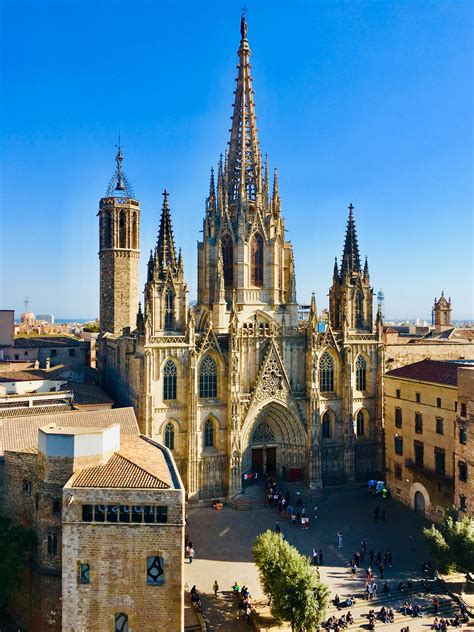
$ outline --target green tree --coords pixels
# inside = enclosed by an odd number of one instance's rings
[[[457,510],[453,508],[448,513],[448,514],[441,523],[424,529],[424,535],[435,562],[439,570],[443,572],[449,572],[457,570],[463,570],[474,572],[474,520],[468,516],[461,516]]]
[[[33,532],[12,521],[11,519],[5,516],[0,516],[0,611],[4,611],[8,608],[12,594],[20,589],[22,580],[23,572],[26,567],[35,547],[35,537]]]
[[[277,622],[288,621],[294,632],[311,632],[317,629],[325,614],[329,598],[329,590],[327,586],[320,583],[318,577],[306,558],[300,554],[296,548],[284,541],[280,534],[276,534],[271,531],[267,531],[256,538],[253,548],[253,556],[258,569],[263,590],[270,600],[271,612]]]

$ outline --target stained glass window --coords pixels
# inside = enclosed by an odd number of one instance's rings
[[[329,411],[327,411],[323,414],[322,421],[322,437],[325,438],[330,438],[331,434],[331,420]]]
[[[367,363],[365,359],[362,355],[359,355],[356,361],[356,390],[362,391],[366,390],[366,381]]]
[[[163,373],[163,400],[176,400],[177,369],[177,368],[174,362],[169,359],[164,366]]]
[[[207,420],[205,424],[204,433],[204,447],[214,447],[214,426],[211,420]]]
[[[334,362],[330,354],[326,350],[323,354],[320,361],[320,390],[323,392],[334,392]]]
[[[357,429],[357,437],[364,436],[365,432],[365,416],[363,411],[362,410],[357,413],[356,423]]]
[[[200,365],[199,378],[199,394],[201,398],[217,398],[217,365],[211,356],[205,356]]]
[[[115,616],[115,621],[114,632],[127,632],[129,631],[128,620],[128,615],[125,613],[116,613]]]
[[[90,564],[86,563],[82,563],[80,564],[79,573],[79,583],[82,584],[89,584],[90,582]]]
[[[170,450],[174,450],[174,442],[175,438],[174,427],[172,423],[171,422],[166,424],[165,431],[165,446]]]
[[[251,246],[250,250],[251,254],[251,281],[252,285],[260,287],[263,286],[263,240],[260,234],[256,233],[251,242]]]

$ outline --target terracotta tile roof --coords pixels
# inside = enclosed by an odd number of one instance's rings
[[[99,404],[113,404],[114,402],[103,389],[95,385],[89,384],[81,384],[69,381],[67,385],[69,389],[73,391],[74,395],[74,404],[80,405]]]
[[[27,336],[22,337],[18,337],[14,339],[14,347],[19,348],[54,347],[79,347],[83,341],[79,340],[79,339],[67,336]]]
[[[438,361],[426,359],[424,360],[389,371],[385,375],[389,377],[398,377],[418,381],[423,381],[455,386],[457,385],[457,371],[459,366],[473,366],[473,363],[459,361]]]
[[[0,383],[6,382],[27,381],[35,381],[49,379],[55,379],[53,376],[49,375],[47,371],[44,371],[40,369],[31,369],[33,370],[3,371],[0,372]]]
[[[48,415],[73,411],[71,404],[62,403],[57,405],[52,405],[28,407],[11,407],[0,410],[0,419],[3,417],[18,417],[29,416]]]
[[[84,469],[75,473],[68,484],[69,487],[116,488],[133,489],[137,488],[150,489],[167,489],[173,487],[173,480],[162,448],[158,445],[141,436],[129,436],[121,438],[121,445],[119,450],[113,454],[107,463],[101,466]]]
[[[54,414],[23,417],[0,418],[0,455],[7,450],[14,450],[37,445],[38,439],[38,429],[43,426],[54,424],[65,427],[77,427],[104,428],[116,423],[120,423],[122,439],[129,435],[139,435],[139,430],[133,409],[133,408],[106,409],[94,411],[74,411]]]

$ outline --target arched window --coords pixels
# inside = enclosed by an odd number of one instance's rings
[[[323,354],[321,358],[319,367],[320,371],[320,390],[323,392],[334,392],[334,362],[330,354],[326,350]]]
[[[211,420],[209,419],[208,419],[205,424],[204,431],[204,447],[214,447],[214,426]]]
[[[163,371],[163,400],[176,400],[177,369],[177,368],[174,362],[170,360],[168,360],[165,365]]]
[[[104,235],[103,248],[113,248],[112,239],[112,219],[111,214],[107,212],[104,215]]]
[[[204,357],[201,363],[199,373],[199,396],[202,398],[217,398],[217,366],[213,358],[208,355]]]
[[[363,308],[363,294],[359,291],[356,296],[356,328],[362,328],[364,323]]]
[[[174,295],[171,289],[166,291],[165,298],[165,315],[164,330],[172,330],[174,323]]]
[[[137,213],[133,213],[132,228],[132,248],[136,250],[138,249],[138,220]]]
[[[256,233],[252,239],[250,248],[251,262],[251,284],[259,287],[263,286],[263,240],[260,234]]]
[[[327,411],[323,414],[322,421],[322,438],[330,438],[331,436],[331,420],[329,411]]]
[[[359,355],[356,361],[356,389],[360,391],[366,391],[366,381],[367,363],[365,359],[362,355]]]
[[[120,212],[119,221],[119,247],[122,248],[126,248],[126,223],[124,210]]]
[[[222,240],[222,256],[223,260],[224,282],[225,287],[231,287],[233,284],[233,243],[231,238],[229,234],[225,234]]]
[[[356,429],[358,438],[359,437],[361,437],[365,435],[365,417],[364,413],[361,409],[357,414],[356,420],[356,424],[357,428]]]
[[[174,444],[175,436],[174,427],[172,423],[167,423],[164,434],[165,444],[166,447],[170,450],[174,450]]]

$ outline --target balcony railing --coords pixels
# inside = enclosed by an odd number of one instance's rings
[[[416,463],[412,458],[405,458],[405,466],[407,469],[431,479],[443,480],[445,483],[449,483],[453,481],[453,476],[442,472],[437,471],[436,469],[428,466],[424,464]]]

